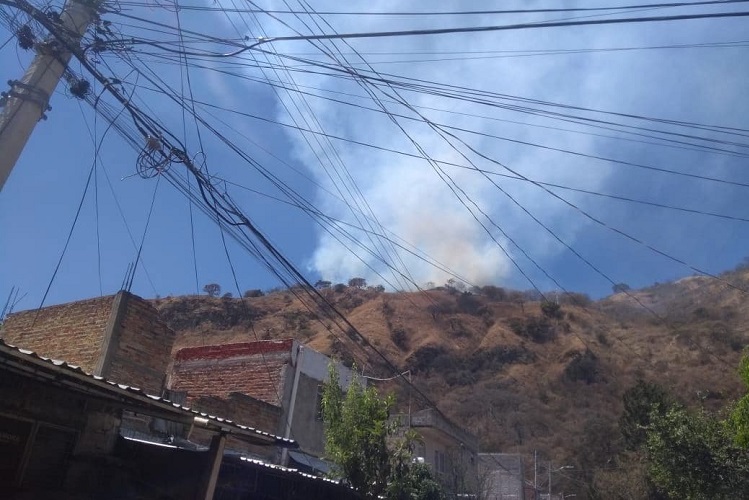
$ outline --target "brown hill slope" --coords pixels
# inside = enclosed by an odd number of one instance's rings
[[[690,278],[593,302],[580,295],[558,297],[559,305],[530,300],[532,295],[490,287],[464,294],[452,289],[436,289],[421,293],[388,293],[349,287],[323,290],[325,297],[401,370],[411,370],[414,382],[451,418],[479,436],[484,450],[529,453],[536,449],[556,463],[575,463],[579,471],[604,466],[618,449],[617,419],[621,410],[621,394],[639,378],[660,382],[687,404],[718,407],[743,391],[735,374],[742,347],[747,343],[749,311],[744,293],[714,280]],[[379,376],[392,375],[371,351],[336,327],[333,321],[308,310],[291,289],[249,299],[214,298],[191,296],[155,300],[164,318],[179,332],[177,347],[293,336],[321,351],[358,364],[366,373]],[[724,275],[741,287],[749,287],[749,270]],[[405,406],[410,397],[406,389],[398,388],[400,402]],[[643,309],[636,301],[644,303],[663,318],[663,322]]]

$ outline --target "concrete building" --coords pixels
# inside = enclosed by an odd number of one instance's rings
[[[204,411],[223,409],[222,413],[237,419],[243,413],[256,415],[252,423],[259,428],[298,441],[300,449],[277,457],[279,463],[318,473],[327,471],[327,465],[319,459],[324,453],[324,427],[321,417],[321,386],[327,378],[330,358],[291,339],[285,339],[185,348],[176,352],[167,385],[172,392],[185,394],[187,403]],[[341,383],[346,388],[350,382],[353,372],[338,362],[337,367]]]
[[[426,409],[407,415],[399,415],[395,417],[403,428],[409,428],[418,434],[419,440],[415,452],[416,456],[422,458],[430,467],[447,491],[459,495],[471,495],[476,493],[479,487],[478,464],[478,438],[447,419],[435,409]]]
[[[479,475],[482,491],[486,500],[525,500],[525,486],[523,461],[521,455],[500,453],[479,453]]]

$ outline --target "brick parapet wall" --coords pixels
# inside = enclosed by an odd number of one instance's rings
[[[105,328],[111,313],[115,295],[47,307],[40,310],[23,311],[9,315],[0,334],[6,342],[23,348],[32,350],[42,356],[64,360],[72,364],[78,365],[88,372],[93,373],[100,356]]]
[[[124,312],[119,323],[115,328],[113,346],[110,351],[109,366],[106,374],[107,378],[136,386],[156,395],[161,394],[171,360],[171,353],[175,339],[175,333],[159,318],[157,310],[146,301],[136,295],[128,294]]]
[[[225,360],[243,357],[279,353],[289,353],[293,346],[294,340],[290,338],[286,339],[236,343],[220,345],[212,345],[181,348],[175,355],[175,361],[180,362],[195,360]]]
[[[289,377],[291,358],[291,344],[282,350],[266,350],[261,353],[250,353],[247,348],[252,343],[221,346],[208,346],[200,348],[185,348],[176,353],[169,380],[169,388],[173,390],[187,391],[190,405],[195,398],[213,396],[225,399],[233,392],[244,394],[275,406],[281,406],[287,388],[286,383]],[[219,357],[218,351],[223,351],[225,357]]]
[[[237,423],[255,428],[276,435],[281,434],[281,408],[239,393],[231,393],[225,398],[210,396],[195,398],[191,403],[192,409],[229,419]]]

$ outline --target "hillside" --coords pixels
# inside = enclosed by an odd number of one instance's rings
[[[749,288],[749,270],[740,270],[721,276],[726,282],[696,277],[613,295],[595,303],[581,294],[557,295],[545,304],[532,294],[489,287],[467,292],[444,287],[421,293],[394,293],[340,286],[321,291],[341,312],[402,371],[411,370],[414,384],[429,396],[452,419],[479,436],[483,449],[530,455],[535,448],[540,455],[557,463],[574,464],[576,481],[584,481],[588,472],[604,465],[619,450],[617,422],[621,408],[621,394],[639,378],[658,382],[686,404],[716,407],[738,396],[743,391],[735,371],[749,334],[749,308],[742,288]],[[246,299],[187,296],[154,300],[162,315],[179,334],[176,347],[287,337],[292,336],[323,352],[355,363],[371,376],[393,375],[376,355],[336,327],[333,322],[308,310],[298,297],[300,290],[286,290]],[[401,405],[408,405],[409,392],[392,382],[384,389],[398,391]],[[567,491],[575,490],[575,480],[570,479]]]

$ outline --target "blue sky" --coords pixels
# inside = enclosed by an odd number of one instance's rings
[[[220,72],[232,64],[265,57],[260,53],[210,63],[191,61],[190,74],[195,100],[225,109],[199,105],[197,113],[246,153],[330,217],[358,226],[364,217],[349,208],[355,202],[385,229],[477,285],[491,283],[523,289],[533,288],[500,247],[500,243],[539,289],[556,289],[548,274],[566,289],[602,296],[611,290],[608,278],[638,287],[695,273],[689,266],[715,274],[733,267],[747,254],[748,223],[549,188],[578,208],[572,208],[531,183],[493,176],[501,190],[478,172],[442,165],[465,195],[470,212],[427,161],[339,141],[315,142],[320,137],[230,112],[238,111],[412,154],[418,152],[409,137],[434,159],[505,173],[501,164],[533,180],[701,211],[749,218],[746,188],[675,175],[523,145],[519,141],[681,172],[749,183],[745,157],[663,145],[642,129],[634,135],[557,120],[403,89],[399,95],[433,122],[479,133],[452,132],[485,157],[477,156],[464,146],[455,148],[422,122],[400,119],[397,126],[386,116],[311,95],[325,96],[373,107],[377,105],[356,82],[308,72],[235,67],[230,70],[256,80],[278,80],[307,94],[276,89]],[[746,41],[747,18],[357,40],[349,42],[376,70],[390,74],[533,99],[623,113],[747,129],[747,43],[731,46],[589,52],[576,49],[629,48]],[[137,252],[155,189],[154,207],[132,291],[146,297],[194,293],[212,281],[237,294],[216,223],[193,207],[193,230],[188,200],[165,181],[134,176],[137,153],[114,129],[107,131],[79,220],[46,301],[47,305],[116,292]],[[39,124],[0,197],[0,293],[3,297],[16,285],[26,296],[16,309],[37,307],[53,275],[94,160],[95,144],[105,133],[108,123],[87,104],[70,97],[62,84],[53,98],[49,119]],[[279,200],[281,193],[205,128],[201,128],[202,153],[194,121],[122,62],[123,53],[104,55],[99,69],[124,81],[123,88],[176,135],[185,138],[189,154],[217,177],[233,182],[225,187],[244,211],[311,281],[365,276],[370,283],[399,283],[380,261],[350,241],[347,249],[322,230],[309,215]],[[570,13],[527,16],[457,16],[427,17],[325,16],[337,32],[351,32],[512,23],[574,17]],[[289,29],[266,16],[182,11],[183,27],[220,37],[261,37],[259,22],[267,36],[289,35]],[[352,237],[419,283],[443,283],[450,275],[402,251],[384,250],[385,243],[353,229]],[[280,282],[238,246],[228,242],[240,289],[277,287]],[[185,76],[178,65],[154,59],[154,47],[133,55],[139,68],[151,68],[175,90],[185,92]],[[464,2],[392,2],[371,2],[355,9],[390,10],[466,10]],[[10,43],[0,50],[1,80],[19,78],[31,55]],[[266,50],[330,62],[317,48],[304,41],[264,44]],[[130,13],[174,25],[176,13],[155,3],[132,6]],[[414,111],[392,102],[394,90],[383,88],[373,90],[389,111],[414,117]],[[108,17],[125,36],[142,36],[142,28],[112,13]],[[314,27],[310,18],[283,18],[304,34]],[[691,13],[696,9],[653,9],[627,16]],[[502,8],[549,7],[553,2],[502,2]],[[354,68],[364,68],[348,46],[335,42]],[[312,2],[316,10],[341,10],[338,2]],[[557,51],[565,48],[573,52],[538,55],[506,51]],[[710,143],[711,147],[745,153],[741,146]],[[707,131],[680,129],[685,134],[718,137]],[[721,139],[743,144],[745,137],[721,135]],[[231,2],[206,2],[206,6],[232,8]],[[283,2],[265,2],[263,7],[285,9]],[[662,129],[660,124],[639,121],[638,126]],[[623,122],[624,118],[598,114],[600,119]],[[559,239],[593,265],[581,261]],[[721,10],[743,10],[739,3]],[[10,35],[5,27],[0,44]]]

